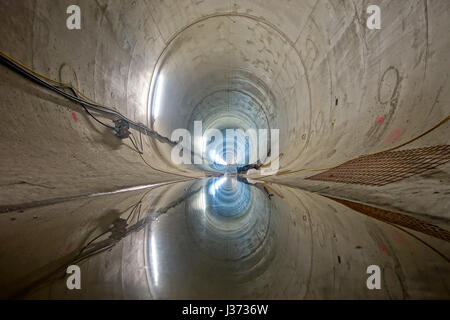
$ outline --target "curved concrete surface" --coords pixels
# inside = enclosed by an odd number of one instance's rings
[[[449,241],[367,216],[332,199],[344,199],[394,213],[440,230],[449,230],[449,206],[450,164],[380,187],[306,180],[313,172],[297,170],[333,167],[351,159],[402,144],[428,130],[450,113],[449,94],[450,5],[447,0],[380,1],[382,27],[379,31],[366,28],[368,1],[299,0],[295,1],[172,1],[78,1],[82,15],[82,30],[67,30],[67,1],[1,1],[0,50],[45,75],[78,88],[84,95],[168,136],[178,127],[193,131],[194,121],[201,121],[205,129],[280,129],[281,171],[299,171],[292,174],[263,177],[258,182],[228,177],[192,180],[219,169],[194,165],[176,165],[170,161],[171,147],[143,135],[144,157],[154,168],[147,167],[128,140],[120,140],[86,114],[80,106],[35,85],[7,68],[0,65],[1,140],[0,211],[0,277],[1,297],[24,298],[102,298],[127,299],[200,298],[313,299],[352,298],[369,299],[450,298]],[[399,150],[449,144],[449,122]],[[82,290],[66,289],[64,267],[76,261],[82,269]],[[379,265],[382,271],[382,290],[367,290],[368,265]],[[243,150],[243,142],[238,140],[236,149]],[[252,171],[248,177],[261,178]]]

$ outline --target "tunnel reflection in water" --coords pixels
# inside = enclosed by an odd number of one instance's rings
[[[285,199],[270,196],[261,188],[247,184],[230,177],[223,177],[196,181],[185,192],[189,195],[182,204],[171,209],[150,225],[147,231],[148,269],[152,297],[158,299],[203,298],[256,299],[349,298],[403,298],[416,297],[419,291],[421,297],[436,297],[448,295],[448,279],[439,272],[448,272],[448,262],[417,240],[387,224],[371,219],[326,198],[296,189],[275,186]],[[367,267],[374,264],[380,266],[383,271],[382,290],[372,292],[366,288]]]
[[[2,248],[0,255],[9,261],[8,270],[2,270],[1,284],[3,297],[90,299],[225,299],[359,299],[448,298],[450,285],[448,276],[450,249],[446,240],[409,229],[402,229],[354,210],[344,203],[310,192],[277,184],[265,185],[231,177],[221,177],[199,180],[192,180],[74,199],[28,208],[21,214],[25,222],[53,218],[51,225],[62,233],[60,241],[45,237],[47,230],[41,229],[17,239],[23,225],[18,223],[1,229],[2,242],[11,244]],[[66,290],[66,267],[73,264],[81,266],[82,290]],[[381,270],[381,290],[369,290],[366,285],[368,277],[367,266],[378,265]],[[31,242],[33,249],[19,259],[12,259]],[[67,229],[67,224],[83,226],[82,230]],[[14,213],[0,215],[5,222]]]
[[[207,256],[224,261],[236,261],[248,256],[260,247],[268,230],[270,214],[270,207],[268,197],[260,190],[238,181],[234,178],[224,177],[209,180],[201,191],[193,198],[188,200],[186,204],[186,215],[189,231],[198,248]]]

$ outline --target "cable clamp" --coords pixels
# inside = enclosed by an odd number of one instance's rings
[[[129,127],[129,122],[123,119],[117,119],[119,120],[114,120],[115,128],[115,135],[121,139],[126,139],[130,136]]]

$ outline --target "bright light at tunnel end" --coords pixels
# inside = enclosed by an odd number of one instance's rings
[[[213,161],[221,165],[223,165],[225,166],[229,164],[224,160],[223,160],[221,156],[217,154],[215,150],[211,150],[209,153],[209,155]]]
[[[172,141],[180,141],[177,145],[172,148],[171,156],[171,160],[174,164],[179,165],[183,164],[188,165],[204,165],[222,172],[236,171],[239,167],[246,167],[250,169],[260,169],[260,174],[277,174],[279,167],[279,129],[255,129],[251,128],[245,131],[241,129],[230,128],[225,130],[225,136],[220,130],[214,129],[208,129],[203,132],[202,121],[194,121],[194,137],[192,137],[191,132],[186,129],[181,128],[174,130],[171,136]]]

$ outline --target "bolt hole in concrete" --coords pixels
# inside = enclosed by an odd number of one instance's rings
[[[67,7],[63,1],[7,1],[0,1],[1,50],[35,71],[33,75],[69,92],[66,81],[77,87],[73,101],[17,74],[18,65],[3,57],[0,69],[0,150],[0,258],[0,298],[41,299],[450,299],[448,185],[450,180],[448,124],[441,120],[449,114],[449,50],[449,1],[384,1],[380,6],[383,17],[380,29],[365,30],[366,1],[241,1],[232,7],[227,1],[139,1],[81,2],[81,29],[67,29],[63,20]],[[222,133],[231,148],[213,138],[199,141],[206,161],[201,163],[174,163],[171,142],[188,143],[187,136],[173,135],[179,129],[205,134],[209,129]],[[267,145],[257,161],[251,161],[250,138],[229,138],[227,130],[268,132]],[[65,271],[70,264],[80,267],[81,289],[68,289]],[[124,115],[126,119],[84,109],[92,100]],[[375,290],[367,285],[369,265],[381,271],[381,288]],[[262,175],[264,167],[278,157],[281,174]],[[180,158],[189,157],[192,153],[186,148],[174,153]],[[400,145],[399,150],[379,152]],[[278,150],[272,147],[279,136]]]

